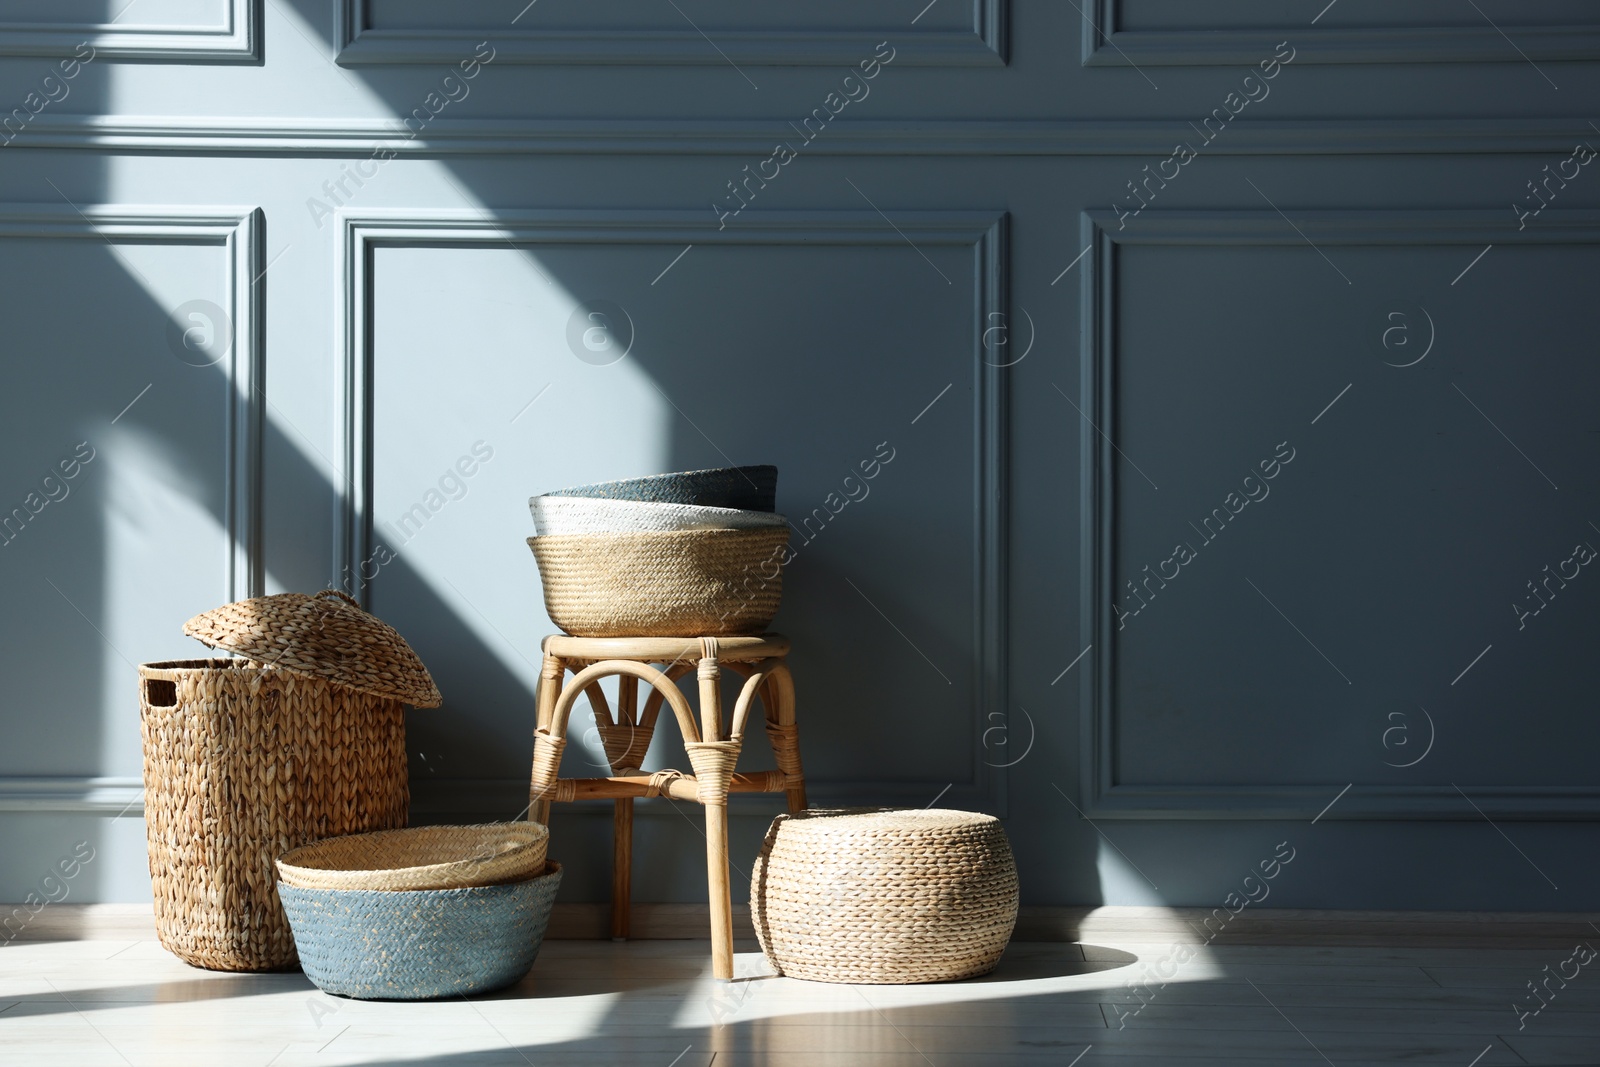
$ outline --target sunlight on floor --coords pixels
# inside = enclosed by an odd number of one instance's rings
[[[753,940],[738,941],[735,982],[711,981],[708,941],[547,941],[530,975],[511,989],[481,997],[418,1003],[355,1001],[323,995],[301,974],[225,974],[191,969],[158,946],[148,907],[49,908],[29,933],[94,939],[14,942],[0,954],[0,1046],[18,1063],[70,1063],[77,1067],[359,1067],[423,1063],[460,1067],[593,1067],[622,1063],[653,1067],[950,1067],[954,1065],[1200,1067],[1430,1064],[1442,1067],[1591,1063],[1600,1017],[1600,987],[1575,982],[1522,1030],[1507,995],[1567,951],[1588,923],[1545,921],[1503,927],[1485,943],[1482,923],[1339,922],[1305,916],[1293,930],[1271,917],[1210,943],[1194,925],[1203,913],[1162,908],[1107,908],[1074,914],[1080,941],[1014,942],[994,974],[966,982],[913,986],[844,986],[772,977]],[[1174,968],[1161,960],[1194,952]]]

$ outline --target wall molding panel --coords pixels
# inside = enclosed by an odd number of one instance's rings
[[[970,249],[973,256],[971,335],[974,411],[971,590],[976,613],[972,621],[974,681],[970,735],[971,776],[966,782],[910,781],[887,786],[815,781],[817,796],[844,800],[867,797],[924,804],[942,792],[951,803],[1005,814],[1005,771],[983,761],[982,733],[992,724],[988,710],[1008,711],[1007,488],[1008,402],[1004,370],[985,361],[984,328],[1009,309],[1009,217],[991,212],[897,212],[893,227],[872,211],[745,212],[738,226],[719,231],[707,226],[703,212],[657,211],[586,212],[495,210],[493,218],[466,212],[341,215],[338,275],[341,281],[339,325],[342,395],[338,406],[344,487],[336,516],[332,576],[359,575],[358,563],[374,553],[371,501],[374,493],[372,316],[374,251],[385,246],[527,248],[541,244],[701,244],[750,247],[842,245],[847,246],[952,246]],[[459,804],[462,786],[453,786],[424,804]],[[354,593],[365,604],[369,589],[361,581]],[[486,780],[485,791],[504,788]]]
[[[234,344],[223,363],[231,399],[225,417],[225,458],[226,532],[232,545],[227,582],[232,600],[260,595],[263,585],[261,541],[264,347],[263,256],[264,213],[258,208],[166,208],[118,205],[84,205],[81,209],[50,205],[0,204],[0,238],[71,239],[111,243],[119,238],[178,245],[221,245],[227,256],[227,312],[234,326]]]
[[[142,816],[144,808],[144,792],[142,780],[136,777],[44,777],[0,776],[0,813],[122,815]]]
[[[221,245],[227,254],[227,311],[234,324],[234,345],[221,366],[228,378],[230,400],[225,416],[225,527],[231,546],[227,578],[230,600],[260,595],[264,586],[261,560],[263,381],[262,237],[265,217],[259,208],[171,208],[121,205],[83,206],[81,210],[55,205],[0,204],[0,242],[9,238],[83,240],[112,243],[118,238],[177,245]],[[143,785],[138,777],[0,775],[0,813],[138,815],[143,811]]]
[[[868,56],[876,43],[887,38],[895,44],[897,64],[940,67],[1001,66],[1007,62],[1007,20],[1009,0],[965,0],[971,11],[971,28],[958,31],[891,28],[838,31],[777,30],[715,31],[714,44],[697,29],[638,29],[524,30],[495,25],[465,29],[449,25],[401,30],[369,28],[369,0],[339,0],[337,62],[343,65],[453,63],[487,37],[492,38],[498,63],[593,65],[725,65],[774,66],[851,65]]]
[[[381,149],[408,157],[634,154],[756,155],[768,152],[783,123],[745,120],[443,120],[429,125],[425,136],[410,139],[393,121],[352,119],[294,123],[256,117],[190,119],[163,117],[55,115],[45,111],[16,136],[9,149],[125,150],[176,155],[317,155],[366,158]],[[807,148],[807,154],[833,156],[988,156],[1169,155],[1174,144],[1194,134],[1188,122],[1160,120],[869,120],[841,122]],[[1255,121],[1241,118],[1205,152],[1212,155],[1383,155],[1564,153],[1595,131],[1582,119],[1404,119]]]
[[[0,56],[72,57],[81,43],[86,42],[94,48],[96,61],[107,58],[191,63],[210,62],[260,62],[261,50],[263,0],[218,0],[219,20],[216,25],[137,25],[137,13],[125,23],[36,23],[0,22]]]
[[[1123,0],[1086,0],[1083,10],[1082,59],[1085,66],[1174,66],[1251,65],[1271,55],[1277,43],[1288,40],[1296,50],[1296,64],[1415,63],[1482,63],[1542,61],[1592,61],[1600,59],[1600,22],[1571,25],[1516,26],[1507,28],[1510,39],[1491,23],[1462,27],[1381,27],[1346,29],[1305,24],[1262,29],[1189,29],[1128,31],[1119,29]]]
[[[1084,660],[1080,682],[1082,714],[1080,792],[1083,811],[1090,818],[1207,820],[1224,819],[1313,819],[1346,784],[1265,786],[1239,784],[1123,783],[1116,780],[1118,703],[1113,682],[1117,640],[1113,603],[1115,580],[1117,454],[1106,442],[1117,440],[1117,249],[1123,245],[1251,246],[1360,245],[1537,245],[1600,244],[1600,210],[1546,210],[1535,227],[1519,230],[1513,213],[1496,210],[1450,211],[1295,211],[1291,228],[1276,211],[1165,211],[1146,209],[1135,224],[1119,231],[1114,211],[1088,211],[1081,214],[1081,243],[1087,248],[1080,285],[1080,407],[1093,417],[1083,421],[1080,440],[1081,633],[1094,650]],[[1553,784],[1481,785],[1461,782],[1477,811],[1450,785],[1393,786],[1353,783],[1326,819],[1405,820],[1567,820],[1600,818],[1600,787]]]

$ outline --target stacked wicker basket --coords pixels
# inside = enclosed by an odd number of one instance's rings
[[[423,999],[491,991],[518,981],[530,969],[542,943],[562,871],[560,865],[546,860],[548,833],[544,826],[526,822],[476,826],[431,826],[334,838],[295,849],[278,860],[279,894],[292,927],[305,974],[325,992],[366,999]]]
[[[547,614],[565,632],[580,637],[728,636],[762,633],[778,610],[788,543],[788,521],[775,513],[777,469],[771,466],[751,466],[686,472],[575,487],[532,498],[530,504],[537,536],[528,539],[541,575]]]
[[[214,969],[248,971],[284,969],[296,963],[295,946],[276,893],[273,862],[283,851],[326,837],[404,826],[409,804],[404,706],[436,707],[442,699],[430,675],[400,635],[332,589],[316,596],[288,593],[232,603],[188,620],[184,633],[242,658],[147,663],[139,668],[147,835],[158,932],[163,946],[193,965]]]

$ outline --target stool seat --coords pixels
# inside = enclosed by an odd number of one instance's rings
[[[544,639],[530,789],[529,820],[548,825],[551,803],[604,797],[614,800],[612,938],[626,939],[630,929],[632,826],[635,799],[662,797],[698,802],[705,809],[708,883],[714,976],[722,981],[732,979],[732,917],[727,848],[727,804],[730,793],[784,792],[791,813],[805,809],[806,798],[795,717],[794,685],[785,660],[791,642],[779,635],[684,638],[650,637],[585,638],[554,634]],[[603,777],[560,778],[559,771],[573,705],[581,695],[588,698],[611,774]],[[669,706],[682,737],[694,774],[669,769],[647,772],[642,769],[663,703]],[[777,770],[752,773],[735,771],[748,719],[757,701],[763,709],[765,731],[773,748]],[[723,729],[721,675],[727,669],[742,680],[727,729]],[[699,716],[675,683],[692,670],[698,675]],[[599,682],[612,675],[618,678],[617,705],[614,716]],[[638,700],[640,681],[651,689],[641,708]]]
[[[542,650],[564,659],[591,661],[619,658],[661,663],[694,662],[701,657],[701,638],[645,637],[601,638],[576,637],[563,634],[545,637]],[[719,662],[738,662],[786,656],[790,649],[790,639],[780,634],[768,633],[756,636],[721,637],[716,639]]]

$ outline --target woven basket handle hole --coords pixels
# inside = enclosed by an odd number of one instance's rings
[[[152,707],[171,707],[176,706],[177,702],[176,686],[174,681],[162,679],[146,679],[145,684],[145,699],[147,704]]]
[[[344,592],[336,589],[329,588],[316,593],[313,598],[335,597],[343,601],[350,606],[361,610],[359,602],[355,598]]]

